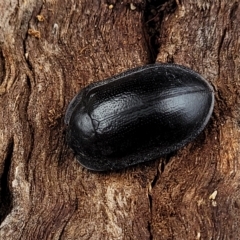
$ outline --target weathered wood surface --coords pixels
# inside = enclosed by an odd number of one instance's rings
[[[121,1],[87,0],[23,1],[7,0],[0,3],[0,145],[0,238],[5,239],[168,239],[240,239],[240,166],[239,152],[240,56],[240,9],[238,1],[216,0],[183,0],[157,1],[125,0]],[[213,116],[207,128],[195,141],[171,156],[114,173],[96,173],[86,170],[75,160],[72,152],[65,143],[63,117],[70,99],[84,86],[91,82],[100,80],[133,67],[156,61],[183,64],[197,71],[212,83],[215,90],[216,102]]]

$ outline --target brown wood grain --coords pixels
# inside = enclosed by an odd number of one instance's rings
[[[239,134],[239,97],[240,61],[239,56],[240,40],[240,9],[238,1],[189,0],[151,1],[132,0],[112,1],[101,0],[43,1],[1,1],[0,7],[0,100],[0,239],[60,239],[64,240],[91,239],[240,239]],[[198,72],[211,82],[214,87],[216,100],[213,117],[205,130],[196,140],[177,152],[165,158],[136,166],[121,171],[108,173],[97,173],[86,170],[77,161],[65,141],[65,128],[63,120],[68,103],[79,90],[88,84],[114,75],[130,68],[153,62],[173,62],[187,66]]]

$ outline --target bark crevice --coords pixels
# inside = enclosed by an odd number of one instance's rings
[[[6,74],[5,61],[5,60],[2,49],[0,49],[0,87],[3,82]]]
[[[25,1],[23,5],[3,0],[0,8],[3,15],[0,21],[0,111],[2,115],[0,123],[0,219],[1,223],[0,236],[4,239],[126,239],[205,239],[220,238],[235,239],[239,236],[240,196],[238,185],[240,177],[239,170],[239,86],[239,36],[240,10],[238,1],[230,1],[182,0],[128,0],[118,1],[94,0],[66,1]],[[123,171],[108,173],[94,173],[85,169],[74,159],[74,155],[66,143],[63,118],[67,104],[80,89],[96,80],[105,79],[130,68],[156,62],[173,62],[189,67],[198,72],[214,85],[216,100],[212,119],[200,137],[184,148],[153,162],[134,166]],[[216,199],[208,199],[217,190]]]
[[[4,162],[4,166],[3,171],[0,176],[1,176],[0,179],[0,225],[2,222],[9,213],[10,213],[13,206],[13,199],[11,191],[9,184],[9,178],[12,160],[14,146],[14,142],[12,137],[9,142],[6,149],[6,156]]]
[[[177,6],[177,4],[175,0],[169,0],[171,1],[165,0],[154,0],[150,1],[147,1],[144,13],[144,19],[146,30],[148,46],[152,57],[152,63],[154,63],[155,62],[161,46],[161,32],[163,19],[169,14],[171,14],[176,10]]]

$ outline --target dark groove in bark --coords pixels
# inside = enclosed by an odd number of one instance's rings
[[[152,198],[151,193],[152,192],[148,191],[148,199],[149,203],[150,215],[150,221],[149,219],[147,227],[149,234],[150,237],[148,238],[151,240],[153,239],[152,228]]]
[[[6,74],[5,61],[3,54],[2,49],[0,49],[0,86],[3,82]]]
[[[146,2],[145,10],[144,15],[144,20],[146,28],[146,32],[148,41],[147,40],[151,54],[153,60],[152,63],[154,63],[156,59],[159,52],[159,49],[161,46],[159,39],[161,39],[160,34],[161,36],[161,27],[164,16],[173,13],[176,9],[177,5],[175,0],[152,0]]]
[[[230,11],[230,20],[233,21],[235,20],[237,16],[237,12],[239,3],[237,2],[235,2],[232,7]]]
[[[220,75],[221,67],[221,61],[220,57],[222,50],[224,40],[226,36],[227,29],[225,28],[224,27],[223,31],[220,41],[218,48],[218,67],[219,65],[218,71],[218,75]]]
[[[155,186],[157,182],[160,177],[161,173],[160,175],[160,172],[158,167],[157,172],[151,183],[151,187],[154,188],[154,186]],[[161,167],[164,161],[161,160],[160,165],[161,163]]]
[[[7,151],[6,157],[4,163],[4,167],[2,175],[0,177],[0,224],[1,224],[7,215],[11,212],[13,204],[12,200],[12,194],[9,185],[9,177],[12,159],[13,151],[14,147],[14,143],[13,139],[11,139],[8,144],[6,151]]]
[[[28,67],[31,72],[33,72],[33,68],[34,69],[28,57],[27,46],[26,42],[27,42],[28,35],[27,31],[25,37],[23,41],[23,46],[24,56]]]
[[[33,79],[26,74],[26,81],[28,89],[27,97],[28,99],[26,102],[25,108],[26,116],[26,120],[28,124],[28,126],[30,130],[30,138],[29,140],[30,144],[30,148],[29,153],[26,160],[26,164],[27,168],[26,174],[27,182],[29,179],[29,169],[28,169],[30,165],[29,162],[31,158],[34,146],[34,129],[31,121],[28,114],[28,106],[29,108],[31,94],[32,88],[34,84],[34,68],[31,63],[28,57],[27,44],[28,34],[27,30],[26,32],[23,41],[23,52],[27,66],[32,75]],[[30,19],[28,22],[28,29],[30,22],[29,24]]]
[[[153,240],[152,229],[151,224],[152,223],[148,222],[148,230],[150,235],[149,239],[152,240]]]

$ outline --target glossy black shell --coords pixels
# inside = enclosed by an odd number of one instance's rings
[[[124,168],[128,166],[158,158],[173,151],[178,149],[195,138],[203,129],[206,125],[212,113],[214,102],[214,95],[212,87],[205,79],[195,72],[185,67],[173,64],[153,64],[130,70],[106,80],[91,84],[80,91],[71,102],[66,112],[65,121],[67,125],[67,140],[70,146],[78,156],[79,162],[88,169],[99,171],[113,170]]]

